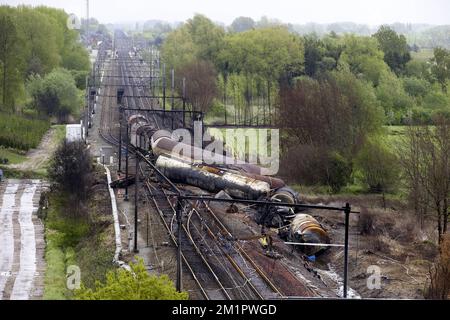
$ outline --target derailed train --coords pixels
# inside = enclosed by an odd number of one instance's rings
[[[204,153],[202,149],[182,142],[177,136],[166,130],[155,130],[146,117],[139,115],[134,115],[127,120],[130,128],[130,143],[141,149],[150,150],[156,159],[155,164],[158,169],[172,181],[192,185],[213,193],[223,191],[233,198],[256,200],[269,200],[273,202],[299,203],[299,195],[286,185],[283,180],[262,174],[263,171],[261,167],[221,155],[221,165],[209,165],[205,163],[213,163],[218,159],[216,154],[213,159],[209,153]],[[320,223],[311,216],[306,214],[299,214],[291,208],[279,206],[260,206],[256,219],[259,224],[270,227],[275,227],[285,232],[279,232],[280,236],[292,242],[299,243],[329,243],[329,236]],[[324,246],[302,246],[301,249],[308,254],[316,254],[324,250]],[[196,155],[202,155],[198,159]]]

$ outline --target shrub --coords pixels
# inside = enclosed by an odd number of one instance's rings
[[[74,214],[77,215],[84,211],[84,202],[87,198],[88,194],[87,190],[90,184],[91,174],[92,170],[90,154],[82,142],[70,142],[64,141],[56,151],[49,169],[49,175],[50,179],[59,190],[67,195],[70,203],[74,209]]]
[[[371,192],[382,193],[393,191],[396,188],[398,179],[399,171],[398,159],[389,149],[376,140],[369,140],[359,154],[357,161],[357,166],[361,169],[363,176],[363,181],[368,185]]]
[[[365,208],[361,208],[361,212],[359,216],[358,225],[358,229],[361,235],[369,235],[373,234],[375,229],[374,224],[375,219],[373,213],[369,211]]]
[[[61,122],[70,114],[76,114],[79,110],[82,103],[79,94],[75,81],[72,75],[68,70],[62,69],[55,69],[43,78],[39,76],[32,76],[27,84],[27,90],[33,99],[32,106],[41,113],[48,116],[56,116]]]
[[[131,270],[119,269],[113,271],[109,271],[106,276],[106,282],[104,283],[97,281],[95,289],[88,289],[82,284],[80,289],[75,292],[75,299],[82,300],[186,300],[189,295],[185,292],[177,292],[173,284],[167,275],[158,276],[149,274],[145,267],[142,259],[139,259],[137,263],[130,263]]]
[[[334,152],[329,155],[328,167],[327,172],[327,185],[329,185],[333,192],[336,193],[340,191],[342,187],[343,187],[349,183],[352,171],[352,167],[351,163],[343,157],[337,152]]]

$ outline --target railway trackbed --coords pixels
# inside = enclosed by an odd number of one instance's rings
[[[281,293],[259,269],[256,264],[237,243],[228,242],[220,235],[228,232],[217,221],[213,211],[207,205],[200,211],[192,207],[185,215],[187,219],[182,226],[181,244],[183,265],[185,270],[189,272],[197,285],[201,294],[204,299],[218,299],[222,300],[241,299],[251,300],[283,297]],[[111,72],[121,76],[113,78],[113,86],[101,85],[106,100],[102,104],[107,108],[102,108],[100,134],[105,141],[115,146],[119,145],[118,131],[112,124],[116,122],[118,110],[110,107],[115,104],[114,97],[118,86],[122,83],[126,84],[128,89],[124,104],[134,108],[151,109],[159,104],[142,96],[146,89],[143,85],[139,90],[139,84],[129,82],[138,77],[135,64],[124,61],[110,60],[108,64]],[[147,178],[143,184],[146,194],[160,218],[160,222],[168,232],[174,246],[178,248],[176,210],[170,195],[161,182],[153,182]],[[156,168],[144,164],[150,161],[140,163],[141,176],[150,176],[148,171],[153,172]],[[144,155],[136,151],[132,145],[128,145],[128,151],[144,160]],[[156,128],[160,128],[160,123],[154,115],[153,124]],[[156,249],[153,254],[157,260]],[[202,215],[209,216],[205,220]],[[183,209],[188,210],[189,204]],[[126,149],[126,144],[122,147]]]
[[[116,41],[116,50],[113,58],[103,62],[102,81],[99,86],[101,106],[99,133],[105,142],[119,148],[120,159],[117,173],[126,173],[123,182],[136,181],[135,200],[138,207],[134,220],[134,228],[129,230],[130,239],[134,240],[134,251],[137,252],[137,242],[145,243],[145,232],[147,245],[139,248],[147,260],[146,264],[149,272],[169,273],[173,276],[175,260],[182,262],[182,267],[187,289],[197,298],[227,300],[248,300],[287,299],[292,296],[311,297],[317,295],[307,284],[309,280],[303,280],[295,275],[295,268],[291,270],[281,262],[283,255],[277,254],[278,248],[273,249],[271,245],[262,248],[258,239],[262,236],[254,231],[257,225],[250,226],[244,221],[236,222],[248,230],[235,229],[229,222],[240,220],[224,215],[226,205],[210,204],[202,199],[187,199],[186,196],[198,196],[201,190],[184,183],[174,184],[159,168],[156,164],[157,151],[152,152],[154,133],[159,130],[185,124],[175,113],[168,113],[174,119],[166,121],[160,106],[158,94],[153,91],[152,77],[149,82],[144,80],[147,66],[135,55],[129,53],[126,42]],[[140,237],[131,238],[135,228]],[[124,201],[128,199],[128,186],[126,188]],[[248,240],[245,235],[239,239],[244,234],[254,234]],[[176,279],[181,279],[178,266]],[[290,250],[283,244],[282,252]],[[123,93],[122,98],[117,98],[118,92]],[[145,219],[147,228],[141,223]],[[232,226],[232,233],[226,226]],[[297,260],[299,267],[302,262]]]

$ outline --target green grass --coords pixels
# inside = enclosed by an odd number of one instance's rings
[[[399,144],[405,143],[404,142],[407,127],[405,126],[385,126],[386,133],[385,136],[385,141],[390,148],[394,149],[394,151],[399,149],[398,148]]]
[[[109,211],[105,209],[103,201],[109,202],[109,197],[105,190],[105,194],[100,199],[97,194],[93,194],[88,202],[87,211],[89,215],[89,219],[72,219],[70,207],[67,205],[66,196],[58,192],[49,194],[49,207],[42,213],[45,223],[46,243],[46,260],[48,265],[45,276],[44,299],[73,299],[73,292],[66,287],[66,271],[68,266],[75,265],[81,269],[81,281],[88,287],[93,287],[96,280],[104,281],[106,272],[116,268],[112,261],[115,249],[113,242],[112,217]],[[97,183],[104,180],[104,168],[97,167],[93,175]]]
[[[22,170],[14,169],[4,165],[0,165],[0,169],[2,169],[5,177],[7,178],[18,179],[43,179],[47,178],[47,172],[45,169],[32,171],[28,170]]]
[[[26,160],[26,156],[21,152],[20,151],[8,148],[3,148],[5,147],[0,146],[0,159],[8,159],[8,164],[17,164],[22,162]]]
[[[55,143],[60,143],[65,139],[66,133],[66,125],[53,125],[52,128],[54,128],[56,131],[56,133],[54,137],[55,141]]]
[[[36,148],[44,135],[50,127],[50,123],[48,121],[32,119],[28,119],[24,117],[12,114],[4,113],[0,113],[0,144],[1,146],[13,148],[27,151],[32,148]]]
[[[76,257],[74,249],[79,242],[86,236],[89,230],[89,226],[87,222],[77,220],[67,217],[68,212],[63,195],[54,193],[49,196],[49,201],[50,205],[45,214],[46,240],[47,245],[45,255],[47,266],[45,277],[44,299],[49,300],[58,300],[70,298],[71,294],[66,285],[66,270],[68,265],[76,264]]]
[[[425,62],[432,58],[434,56],[433,49],[422,49],[418,52],[411,52],[411,55],[412,59],[413,59]]]

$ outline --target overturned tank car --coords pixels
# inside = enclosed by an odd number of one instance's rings
[[[299,245],[296,246],[303,252],[308,255],[316,255],[322,252],[327,249],[327,246],[321,245],[320,244],[326,244],[331,243],[327,232],[317,220],[310,215],[306,214],[297,214],[291,223],[289,231],[288,240]],[[319,245],[316,246],[307,245],[303,246],[303,244],[317,244]]]

